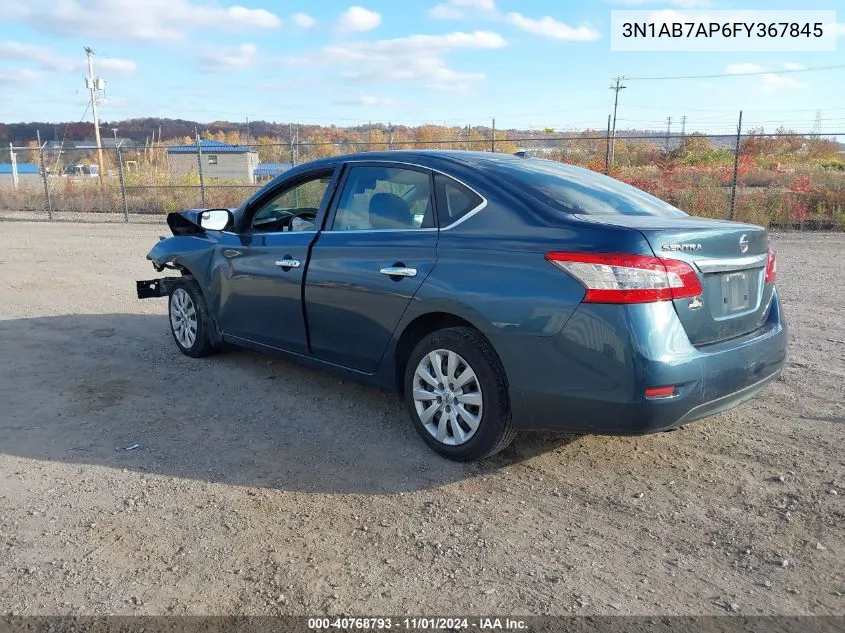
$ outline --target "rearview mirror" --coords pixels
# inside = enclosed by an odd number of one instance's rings
[[[231,212],[226,209],[213,209],[202,212],[200,216],[200,226],[204,229],[218,231],[225,230],[231,223],[233,218]]]

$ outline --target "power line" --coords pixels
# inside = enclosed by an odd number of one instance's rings
[[[641,81],[672,80],[735,77],[754,76],[774,74],[781,74],[798,73],[841,69],[845,68],[845,65],[832,65],[830,66],[803,68],[801,69],[765,70],[740,73],[726,73],[699,75],[677,76],[639,77],[627,77],[632,81]]]

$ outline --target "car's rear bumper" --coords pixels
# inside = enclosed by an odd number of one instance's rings
[[[524,428],[550,428],[600,434],[641,434],[671,429],[683,424],[727,410],[753,397],[779,375],[786,358],[787,327],[775,292],[766,324],[757,330],[738,338],[712,345],[696,347],[691,345],[670,303],[621,306],[581,304],[558,336],[519,342],[521,361],[506,345],[503,358],[510,381],[515,423]],[[645,388],[675,385],[675,395],[669,398],[646,399]]]

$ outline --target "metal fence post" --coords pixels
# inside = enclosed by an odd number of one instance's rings
[[[496,139],[496,135],[495,118],[493,118],[492,121],[492,125],[491,148],[491,152],[495,153],[496,151],[495,145]]]
[[[122,159],[122,154],[119,143],[116,149],[116,157],[118,165],[118,172],[124,212],[124,221],[128,223],[129,219],[128,207],[125,182],[124,167]]]
[[[604,174],[607,175],[609,174],[610,159],[611,147],[611,116],[609,113],[608,118],[607,132],[606,143],[606,148],[605,165]]]
[[[44,157],[44,144],[39,149],[40,167],[45,200],[45,204],[47,211],[49,220],[53,221],[53,209],[49,189]]]
[[[742,116],[742,111],[740,111],[738,124],[735,148],[735,155],[731,193],[729,215],[729,219],[733,220],[735,207],[736,191],[738,176],[738,167],[740,151]]]
[[[205,193],[202,160],[202,153],[200,137],[197,131],[196,133],[197,160],[200,185],[201,207],[205,208],[206,204],[205,199]]]

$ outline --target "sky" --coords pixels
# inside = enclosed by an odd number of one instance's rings
[[[107,82],[99,117],[105,121],[147,116],[181,118],[205,122],[258,120],[345,125],[379,122],[405,124],[489,125],[494,116],[498,128],[604,129],[613,106],[612,78],[628,77],[619,96],[618,128],[665,129],[670,116],[676,132],[686,116],[686,132],[728,133],[735,128],[739,109],[744,111],[744,128],[786,126],[799,131],[811,130],[820,112],[822,132],[845,131],[845,68],[808,72],[776,73],[845,63],[845,9],[839,13],[837,52],[611,52],[610,11],[614,9],[798,9],[802,3],[777,1],[679,0],[652,2],[645,0],[49,0],[0,0],[0,122],[88,120],[85,45],[95,50],[95,73]],[[636,78],[719,75],[723,77],[655,81]],[[816,0],[812,9],[837,9],[838,0]]]

